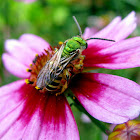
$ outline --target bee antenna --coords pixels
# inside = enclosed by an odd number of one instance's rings
[[[82,31],[80,26],[75,16],[73,16],[73,18],[79,30],[80,36],[82,36]]]
[[[102,38],[88,38],[87,40],[86,38],[86,42],[88,40],[94,39],[103,40],[115,42],[115,40],[108,39]]]

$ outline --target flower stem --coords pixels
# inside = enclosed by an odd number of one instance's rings
[[[109,135],[111,133],[109,129],[104,122],[102,122],[92,117],[85,109],[80,103],[77,99],[78,98],[76,98],[71,95],[69,95],[74,101],[73,105],[78,108],[78,110],[84,113],[90,118],[93,123],[99,127],[101,131],[102,131],[107,135]]]

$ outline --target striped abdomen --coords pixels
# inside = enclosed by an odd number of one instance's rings
[[[59,75],[59,76],[48,84],[46,85],[46,89],[49,91],[54,91],[60,88],[61,78],[62,80],[62,74]]]

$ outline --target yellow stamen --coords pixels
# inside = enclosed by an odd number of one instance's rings
[[[37,54],[34,56],[38,57],[40,55]]]
[[[32,65],[33,64],[28,65],[31,67]]]
[[[41,89],[37,86],[34,87],[38,90]]]
[[[30,83],[29,79],[25,79],[25,83],[28,84]]]
[[[30,69],[28,68],[25,70],[28,72],[30,72]]]
[[[64,43],[60,41],[58,44],[61,45]]]

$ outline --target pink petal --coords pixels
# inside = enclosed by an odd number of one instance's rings
[[[43,110],[45,106],[46,101],[43,94],[39,94],[37,90],[33,87],[29,85],[26,85],[24,80],[22,80],[7,85],[0,88],[0,94],[1,92],[0,101],[0,139],[4,140],[13,139],[22,139],[37,140],[40,133],[41,128],[41,124],[43,119],[44,114]],[[43,98],[44,100],[40,99]]]
[[[5,44],[5,48],[7,52],[8,53],[3,54],[3,62],[7,70],[16,76],[20,77],[21,78],[26,78],[28,77],[30,73],[26,72],[26,70],[32,62],[34,59],[36,54],[42,54],[44,51],[44,49],[49,50],[51,50],[49,45],[46,41],[39,37],[31,34],[25,34],[21,36],[19,40],[11,39],[6,41]]]
[[[72,112],[68,103],[65,98],[66,97],[61,96],[55,97],[57,96],[50,96],[48,102],[46,106],[46,112],[44,117],[44,121],[42,127],[41,133],[39,139],[40,140],[44,139],[49,140],[53,140],[57,138],[59,140],[79,140],[79,136],[78,131],[75,120],[74,119]]]
[[[79,75],[79,79],[73,81],[73,85],[72,88],[71,88],[75,95],[87,111],[94,117],[102,121],[110,123],[122,123],[135,118],[139,115],[140,111],[140,86],[134,82],[130,80],[126,79],[122,77],[105,74],[97,73],[87,73]]]
[[[112,69],[123,69],[128,68],[139,67],[140,65],[140,60],[139,62],[140,54],[140,45],[139,47],[140,41],[140,37],[137,37],[133,38],[121,41],[113,45],[112,47],[108,48],[107,48],[96,53],[89,53],[91,54],[85,57],[84,63],[85,67],[98,67]]]
[[[0,118],[1,118],[6,114],[11,111],[11,110],[19,105],[18,101],[19,102],[21,101],[20,94],[18,90],[18,89],[22,87],[23,84],[25,84],[25,81],[24,80],[20,80],[15,82],[14,82],[10,84],[0,87],[0,113],[1,111],[0,115],[1,113]]]
[[[40,114],[39,109],[35,112],[34,113],[34,114],[32,118],[31,118],[29,123],[28,124],[24,124],[24,121],[20,120],[19,121],[17,117],[17,119],[11,126],[10,128],[4,136],[3,134],[2,140],[5,140],[10,138],[11,139],[19,140],[21,139],[34,140],[38,140],[39,134],[40,136],[41,126],[42,121],[39,117]],[[17,111],[18,110],[15,110],[15,114]]]
[[[16,90],[20,96],[20,98],[23,102],[23,107],[24,108],[16,110],[18,109],[11,110],[7,116],[3,119],[1,121],[2,124],[6,125],[5,122],[8,118],[13,117],[12,114],[18,114],[18,115],[13,122],[14,123],[7,123],[7,125],[11,125],[4,131],[3,132],[2,139],[23,139],[33,140],[37,140],[40,133],[42,121],[43,120],[44,112],[43,112],[45,107],[46,99],[43,94],[41,94],[33,87],[29,85],[26,85],[24,81],[24,84]],[[13,98],[10,99],[13,100]],[[17,104],[18,106],[18,101]]]
[[[19,80],[17,81],[12,83],[4,86],[0,87],[0,110],[4,107],[9,107],[9,108],[11,111],[10,107],[13,105],[15,106],[20,99],[20,92],[19,94],[18,89],[20,89],[23,85],[24,83],[25,85],[25,81],[23,80]],[[1,115],[0,118],[2,115],[1,113]],[[8,105],[10,104],[10,106]],[[5,111],[7,111],[6,109]]]
[[[4,108],[2,105],[3,110],[0,110],[0,114],[2,114],[0,117],[0,139],[8,140],[9,138],[14,140],[15,139],[19,140],[20,139],[37,140],[40,133],[42,121],[43,120],[44,112],[46,101],[46,99],[43,94],[39,94],[39,92],[33,87],[29,85],[26,85],[24,81],[23,80],[19,82],[19,81],[13,83],[5,86],[0,89],[0,90],[3,94],[1,99],[0,97],[0,104],[2,98],[7,98],[7,102],[5,99],[3,102]],[[14,103],[15,106],[12,105],[14,101],[15,105]],[[17,83],[21,83],[21,85],[19,84]],[[7,103],[8,101],[8,105]],[[4,110],[4,114],[3,112]]]
[[[47,42],[43,39],[38,36],[31,34],[23,34],[19,39],[21,42],[22,43],[26,44],[29,48],[35,51],[36,53],[41,54],[43,54],[41,53],[45,50],[43,49],[50,50],[51,50],[50,45],[47,43],[49,42]]]
[[[87,41],[88,43],[88,47],[84,52],[85,54],[85,52],[89,53],[86,51],[90,51],[88,52],[93,51],[91,52],[106,48],[107,47],[113,44],[114,42],[99,40],[96,39],[94,40],[95,39]],[[116,17],[110,24],[100,31],[95,34],[94,36],[90,36],[90,38],[93,37],[97,37],[102,38],[113,39],[111,38],[113,37],[109,38],[108,37],[107,35],[121,22],[121,18],[120,17]]]
[[[17,104],[17,107],[12,110],[11,109],[11,113],[10,111],[6,116],[3,117],[5,118],[1,118],[0,121],[0,139],[3,140],[8,140],[10,138],[11,139],[14,137],[8,137],[4,134],[6,134],[6,133],[11,127],[14,123],[16,123],[17,120],[20,114],[22,109],[23,109],[24,105],[23,103],[19,104],[21,105]],[[15,131],[12,132],[14,133],[16,130],[16,129],[14,129]],[[18,138],[19,137],[15,137],[14,139]],[[4,137],[6,136],[6,138]]]
[[[118,18],[118,21],[121,19],[118,16],[114,21],[113,20],[115,26],[114,27],[112,22],[110,26],[109,24],[108,27],[107,27],[96,34],[93,36],[97,37],[108,38],[116,40],[114,41],[119,41],[126,38],[127,37],[133,32],[136,27],[136,20],[135,13],[133,10],[128,16],[121,21],[121,22],[117,22],[117,18]],[[116,24],[115,22],[116,20]]]
[[[18,91],[19,87],[20,89],[25,82],[23,81],[25,80],[20,80],[4,86],[2,87],[0,87],[0,115],[1,113],[0,118],[0,138],[1,138],[13,123],[13,121],[14,123],[19,116],[20,114],[20,112],[23,108],[23,100],[21,100],[20,95],[20,93]]]
[[[83,35],[82,35],[84,39],[87,39],[94,35],[97,31],[97,29],[93,27],[92,28],[86,27],[84,32]]]
[[[34,140],[38,140],[39,136],[40,136],[40,132],[42,128],[41,126],[42,126],[43,117],[45,117],[43,115],[45,114],[42,114],[42,118],[39,117],[41,112],[39,111],[41,110],[37,109],[30,121],[27,126],[24,130],[24,131],[19,130],[22,132],[24,132],[21,137],[23,138],[21,139]],[[17,125],[19,125],[23,124],[20,122],[18,123],[21,123]],[[21,129],[23,127],[22,125]]]
[[[21,2],[30,3],[35,1],[37,0],[15,0]]]
[[[126,18],[121,21],[121,18],[120,17],[116,17],[109,25],[99,32],[98,32],[94,35],[90,37],[93,37],[102,38],[111,39],[115,40],[117,42],[124,39],[130,35],[134,30],[136,27],[136,21],[135,12],[131,12]],[[107,48],[113,45],[114,43],[115,42],[107,41],[106,41],[94,39],[95,40],[89,40],[88,43],[88,48],[85,50],[84,50],[83,54],[86,55],[90,55],[90,52],[94,52],[102,49]]]
[[[100,31],[93,35],[95,36],[96,34],[96,37],[103,37],[101,38],[106,37],[113,31],[114,27],[115,28],[119,25],[121,21],[121,17],[117,16],[119,17],[116,17],[116,18],[112,20],[112,22]],[[89,36],[92,37],[94,36]]]
[[[5,52],[2,56],[2,59],[5,67],[9,72],[18,77],[23,78],[28,78],[30,74],[30,73],[26,71],[27,67],[19,62],[18,63],[17,59],[14,58],[6,53]]]
[[[1,108],[4,109],[5,113],[1,112],[2,116],[0,116],[0,139],[4,140],[11,139],[21,139],[36,140],[41,139],[41,140],[45,139],[49,139],[49,140],[58,138],[59,139],[77,140],[79,139],[79,135],[75,120],[74,119],[72,112],[68,103],[63,95],[61,96],[50,95],[46,94],[47,95],[41,94],[33,87],[29,85],[24,84],[21,80],[21,85],[16,82],[3,87],[0,90],[3,94],[1,99],[0,97],[0,104],[3,97],[3,99],[8,98],[6,99],[10,101],[8,105],[6,100],[3,100],[3,105],[6,105],[5,106]],[[13,106],[13,101],[16,101]],[[10,109],[7,108],[10,107]]]
[[[30,65],[35,57],[36,53],[37,52],[33,51],[29,46],[28,48],[28,45],[20,41],[14,39],[10,39],[6,41],[5,44],[5,48],[7,52],[19,62],[22,64],[23,64],[28,67],[29,65],[29,63]]]

